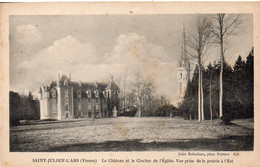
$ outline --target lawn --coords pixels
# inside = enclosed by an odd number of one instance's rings
[[[233,125],[220,125],[213,121],[205,121],[200,123],[195,120],[183,120],[182,118],[156,117],[141,117],[143,118],[117,117],[119,118],[84,119],[73,121],[56,122],[44,124],[28,125],[10,127],[10,151],[15,152],[42,152],[65,151],[71,151],[75,152],[80,151],[169,151],[192,150],[198,150],[202,151],[206,150],[215,151],[237,151],[241,150],[248,151],[253,150],[254,127],[254,123],[252,119],[236,120],[232,121]]]

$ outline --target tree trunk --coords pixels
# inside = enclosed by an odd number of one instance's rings
[[[221,65],[220,78],[220,87],[219,104],[219,117],[220,119],[223,115],[223,103],[222,105],[223,101],[223,71],[224,59],[224,55],[223,38],[223,24],[224,14],[222,17],[219,13],[218,17],[219,21],[219,25],[220,37],[219,35],[220,41],[220,47],[221,51],[220,49],[221,59],[220,57],[221,61]]]
[[[203,91],[203,72],[201,69],[201,120],[204,120],[204,104]]]
[[[126,74],[124,74],[124,96],[123,107],[123,111],[125,115],[125,105],[126,107],[125,102],[126,104],[125,99],[126,98],[125,91],[125,86]]]
[[[209,100],[210,104],[210,113],[211,123],[213,121],[212,112],[212,101],[211,92],[212,94],[211,89],[211,82],[212,82],[210,79],[209,92],[210,90],[209,95],[210,100],[209,98],[210,102]]]
[[[224,58],[223,43],[223,41],[222,36],[220,41],[221,47],[221,64],[220,79],[220,90],[219,105],[219,118],[223,116],[223,103],[222,105],[223,101],[223,72]]]
[[[198,69],[199,73],[198,86],[198,119],[199,123],[201,120],[201,95],[200,97],[201,93],[201,88],[200,83],[201,85],[201,78],[200,80],[201,76],[200,64],[199,62]]]

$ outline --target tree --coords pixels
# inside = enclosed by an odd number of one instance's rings
[[[37,99],[35,100],[34,101],[33,96],[30,91],[28,95],[19,95],[18,93],[11,91],[10,90],[9,94],[10,118],[10,125],[17,125],[19,124],[19,120],[32,120],[39,119],[40,117],[40,109],[39,102]]]
[[[198,73],[199,77],[198,82],[198,121],[204,120],[204,113],[203,94],[202,73],[202,69],[203,59],[207,51],[211,45],[211,39],[210,26],[211,26],[209,18],[207,15],[197,15],[191,27],[192,28],[188,35],[187,45],[189,49],[187,52],[189,56],[192,60],[195,60],[198,66]]]
[[[225,92],[223,95],[223,109],[225,112],[221,120],[229,122],[235,118],[253,118],[254,114],[254,72],[253,68],[254,60],[254,55],[253,48],[244,62],[240,56],[239,56],[233,68],[224,60],[223,65],[223,91]],[[211,119],[219,118],[219,85],[219,78],[221,67],[220,61],[217,63],[214,62],[214,65],[209,64],[204,70],[202,70],[204,79],[203,81],[204,95],[205,119]],[[193,75],[192,81],[188,83],[184,98],[182,103],[178,109],[183,113],[184,119],[192,119],[197,117],[195,110],[198,104],[197,96],[198,78],[198,66],[196,66]]]
[[[140,73],[137,73],[136,76],[135,82],[133,82],[132,87],[132,91],[135,96],[137,100],[136,101],[136,105],[138,109],[137,116],[141,117],[143,110],[144,112],[146,107],[147,109],[147,104],[148,106],[150,102],[146,99],[150,100],[153,93],[154,88],[152,80],[148,78],[143,77]]]
[[[220,60],[221,64],[220,77],[220,87],[219,106],[219,117],[222,117],[223,115],[223,75],[224,59],[224,55],[225,51],[224,47],[224,43],[230,35],[234,34],[235,30],[241,23],[241,19],[240,15],[234,15],[232,14],[228,15],[221,13],[220,13],[213,19],[217,20],[217,23],[215,24],[213,23],[211,27],[211,30],[214,35],[216,38],[216,42],[219,43],[220,47]]]
[[[252,48],[251,52],[250,52],[248,57],[247,58],[245,67],[248,84],[247,91],[248,95],[247,102],[247,117],[254,117],[254,48]]]
[[[10,117],[9,119],[10,125],[17,125],[19,123],[19,119],[21,114],[19,109],[20,103],[20,95],[18,93],[11,91],[9,93],[9,105],[10,111],[9,109]]]
[[[240,55],[239,56],[233,68],[235,72],[236,71],[239,71],[243,69],[245,65],[245,63],[242,59]]]
[[[213,68],[211,64],[212,63],[209,63],[208,68],[209,69],[207,69],[210,74],[209,87],[209,104],[210,116],[211,122],[213,120],[213,116],[212,105],[212,82]]]
[[[234,69],[233,76],[233,92],[236,92],[233,99],[234,99],[234,103],[233,110],[235,111],[234,116],[238,118],[250,118],[254,115],[253,111],[254,95],[253,97],[254,91],[254,83],[253,79],[254,75],[253,64],[253,54],[254,56],[253,49],[252,50],[249,54],[250,55],[246,58],[246,62],[241,59],[241,56],[239,56],[233,68]]]

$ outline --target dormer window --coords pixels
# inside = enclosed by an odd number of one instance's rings
[[[94,90],[95,96],[97,99],[99,96],[99,91],[97,89],[95,92]]]
[[[91,98],[91,90],[87,90],[86,93],[88,98]]]
[[[53,87],[53,89],[51,89],[51,96],[52,98],[56,98],[56,91]]]
[[[66,78],[64,81],[64,85],[67,86],[68,86],[68,80]]]
[[[107,92],[105,91],[103,91],[103,94],[106,99],[107,97]]]
[[[107,91],[106,94],[107,92],[107,97],[111,98],[111,90],[107,90]]]

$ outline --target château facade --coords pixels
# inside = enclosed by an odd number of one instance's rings
[[[53,81],[49,86],[45,85],[40,88],[39,96],[40,104],[40,119],[54,119],[61,120],[68,119],[85,118],[106,117],[110,117],[115,116],[118,108],[118,101],[119,87],[114,83],[113,78],[107,83],[103,83],[95,82],[91,83],[83,82],[72,82],[70,76],[62,75],[58,74],[57,81]]]
[[[187,86],[187,85],[190,80],[190,61],[187,55],[186,44],[185,28],[183,26],[183,31],[182,46],[182,50],[181,57],[178,63],[177,70],[177,88],[178,102],[180,102],[184,99],[185,93]]]

